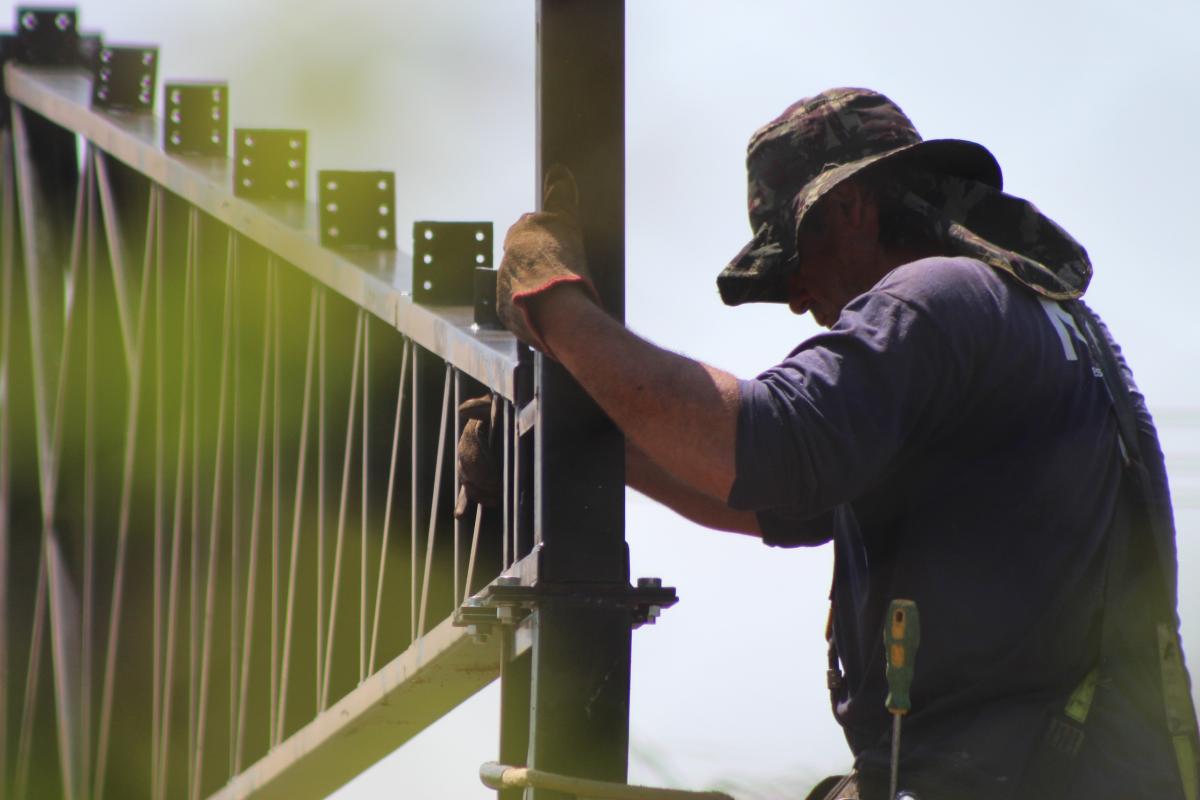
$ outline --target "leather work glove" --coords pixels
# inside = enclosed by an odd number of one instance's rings
[[[468,419],[458,442],[456,455],[461,486],[455,503],[454,518],[460,519],[466,516],[469,504],[473,502],[485,507],[494,507],[499,504],[502,488],[500,460],[496,451],[497,421],[501,403],[499,395],[488,394],[464,401],[459,407],[459,413]]]
[[[578,217],[578,189],[573,174],[565,167],[556,164],[547,171],[544,182],[543,211],[523,215],[508,230],[504,243],[504,253],[497,278],[497,312],[504,325],[522,341],[545,353],[549,351],[528,310],[529,302],[553,287],[565,283],[579,283],[598,302],[599,298],[588,272]]]

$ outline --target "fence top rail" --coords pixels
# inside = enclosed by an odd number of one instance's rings
[[[311,202],[256,201],[233,195],[233,162],[231,158],[170,155],[162,149],[162,120],[158,115],[111,112],[91,109],[91,74],[76,68],[22,66],[11,62],[4,67],[5,92],[12,101],[81,136],[95,146],[291,264],[508,399],[513,400],[518,357],[515,339],[505,331],[472,330],[473,309],[466,306],[424,306],[413,302],[410,292],[411,256],[403,251],[335,251],[320,245],[317,206]]]

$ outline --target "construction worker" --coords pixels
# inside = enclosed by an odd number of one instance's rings
[[[956,798],[1197,798],[1196,718],[1179,647],[1173,527],[1165,469],[1150,415],[1105,327],[1079,300],[1092,277],[1085,249],[1027,201],[1003,193],[1000,167],[984,146],[961,140],[923,140],[896,104],[872,90],[834,89],[797,102],[751,137],[747,158],[752,239],[716,280],[724,303],[782,302],[829,329],[797,346],[781,363],[750,381],[660,348],[636,336],[604,312],[590,283],[578,221],[580,198],[568,171],[549,171],[543,212],[525,215],[508,231],[498,283],[498,313],[515,335],[560,362],[627,436],[629,484],[702,525],[759,536],[770,546],[834,545],[829,684],[835,713],[855,758],[855,775],[823,782],[809,797],[882,799],[887,794],[892,724],[885,705],[883,619],[891,598],[912,598],[920,608],[923,637],[899,761],[900,787],[925,800]],[[459,449],[468,484],[481,447],[468,430]]]

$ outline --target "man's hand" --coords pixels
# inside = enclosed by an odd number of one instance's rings
[[[504,244],[504,252],[497,279],[497,312],[504,325],[516,336],[531,346],[549,354],[549,350],[530,311],[530,305],[551,288],[565,284],[582,285],[594,300],[598,298],[587,268],[578,218],[578,189],[572,173],[564,167],[555,165],[545,175],[543,211],[524,215],[508,230]]]
[[[502,490],[501,467],[495,445],[500,398],[496,395],[485,395],[464,401],[459,407],[459,412],[468,419],[465,425],[457,446],[457,460],[461,485],[454,509],[454,517],[459,520],[465,516],[471,502],[487,507],[494,507],[499,504]]]

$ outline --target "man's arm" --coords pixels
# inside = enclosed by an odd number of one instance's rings
[[[700,525],[717,530],[761,536],[757,517],[754,513],[732,510],[724,501],[698,491],[687,485],[655,463],[632,443],[626,442],[626,479],[627,485],[650,498],[666,506],[682,516]]]
[[[532,301],[529,309],[547,347],[639,450],[687,486],[724,504],[735,477],[735,446],[739,397],[737,381],[733,375],[660,348],[634,335],[589,299],[575,284],[565,284],[546,291]]]

